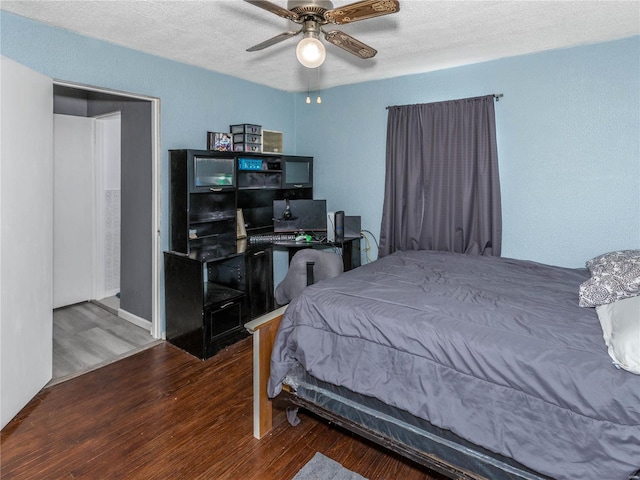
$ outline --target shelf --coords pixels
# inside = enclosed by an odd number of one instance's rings
[[[207,282],[204,286],[204,293],[205,297],[204,302],[205,305],[211,305],[234,300],[243,296],[244,296],[244,292],[222,285],[211,282]]]
[[[238,177],[238,190],[259,189],[280,189],[282,185],[282,170],[277,170],[273,169],[271,170],[250,170],[239,172]]]
[[[222,259],[226,259],[238,255],[236,244],[219,244],[215,245],[207,244],[193,246],[191,249],[188,257],[203,263],[205,262],[216,261]]]
[[[241,191],[254,190],[282,190],[280,186],[242,186],[237,189]]]
[[[195,216],[189,219],[189,224],[201,224],[205,223],[227,221],[232,220],[236,221],[235,212],[233,214],[229,213],[217,213],[209,214],[205,216]]]
[[[205,235],[193,237],[191,236],[189,237],[189,241],[193,243],[196,243],[200,241],[207,240],[211,240],[220,237],[220,234],[208,234],[210,235]]]

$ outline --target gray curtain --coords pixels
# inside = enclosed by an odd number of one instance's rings
[[[382,219],[379,258],[398,250],[434,250],[499,256],[501,252],[501,206],[497,154],[494,103],[494,95],[419,105],[394,106],[388,108],[385,194]]]

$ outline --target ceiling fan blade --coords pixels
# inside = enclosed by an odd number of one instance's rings
[[[290,20],[298,20],[298,14],[286,9],[279,6],[269,1],[265,0],[243,0],[246,2],[261,8],[277,15],[281,17],[286,18]]]
[[[329,42],[343,49],[352,54],[364,59],[373,58],[378,51],[345,33],[333,30],[335,31],[325,32],[325,39]]]
[[[249,52],[258,51],[264,49],[287,39],[297,35],[302,31],[292,31],[284,32],[280,34],[261,43],[247,49],[246,51]]]
[[[335,24],[345,24],[380,16],[398,12],[400,9],[399,1],[395,0],[363,0],[345,6],[329,10],[324,13],[324,18],[329,22]]]

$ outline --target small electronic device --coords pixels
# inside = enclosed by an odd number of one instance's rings
[[[335,240],[335,212],[328,212],[327,215],[327,241],[330,242],[334,242]]]
[[[297,235],[295,239],[296,242],[311,242],[311,241],[313,237],[310,235]]]
[[[344,238],[361,238],[361,216],[344,216]]]
[[[340,239],[344,238],[344,217],[345,219],[344,211],[338,211],[336,212],[335,213],[335,235],[336,239]]]

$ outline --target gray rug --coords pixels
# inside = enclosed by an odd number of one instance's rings
[[[312,459],[298,472],[292,480],[367,480],[366,478],[345,468],[339,463],[327,457],[320,453],[316,453]]]

